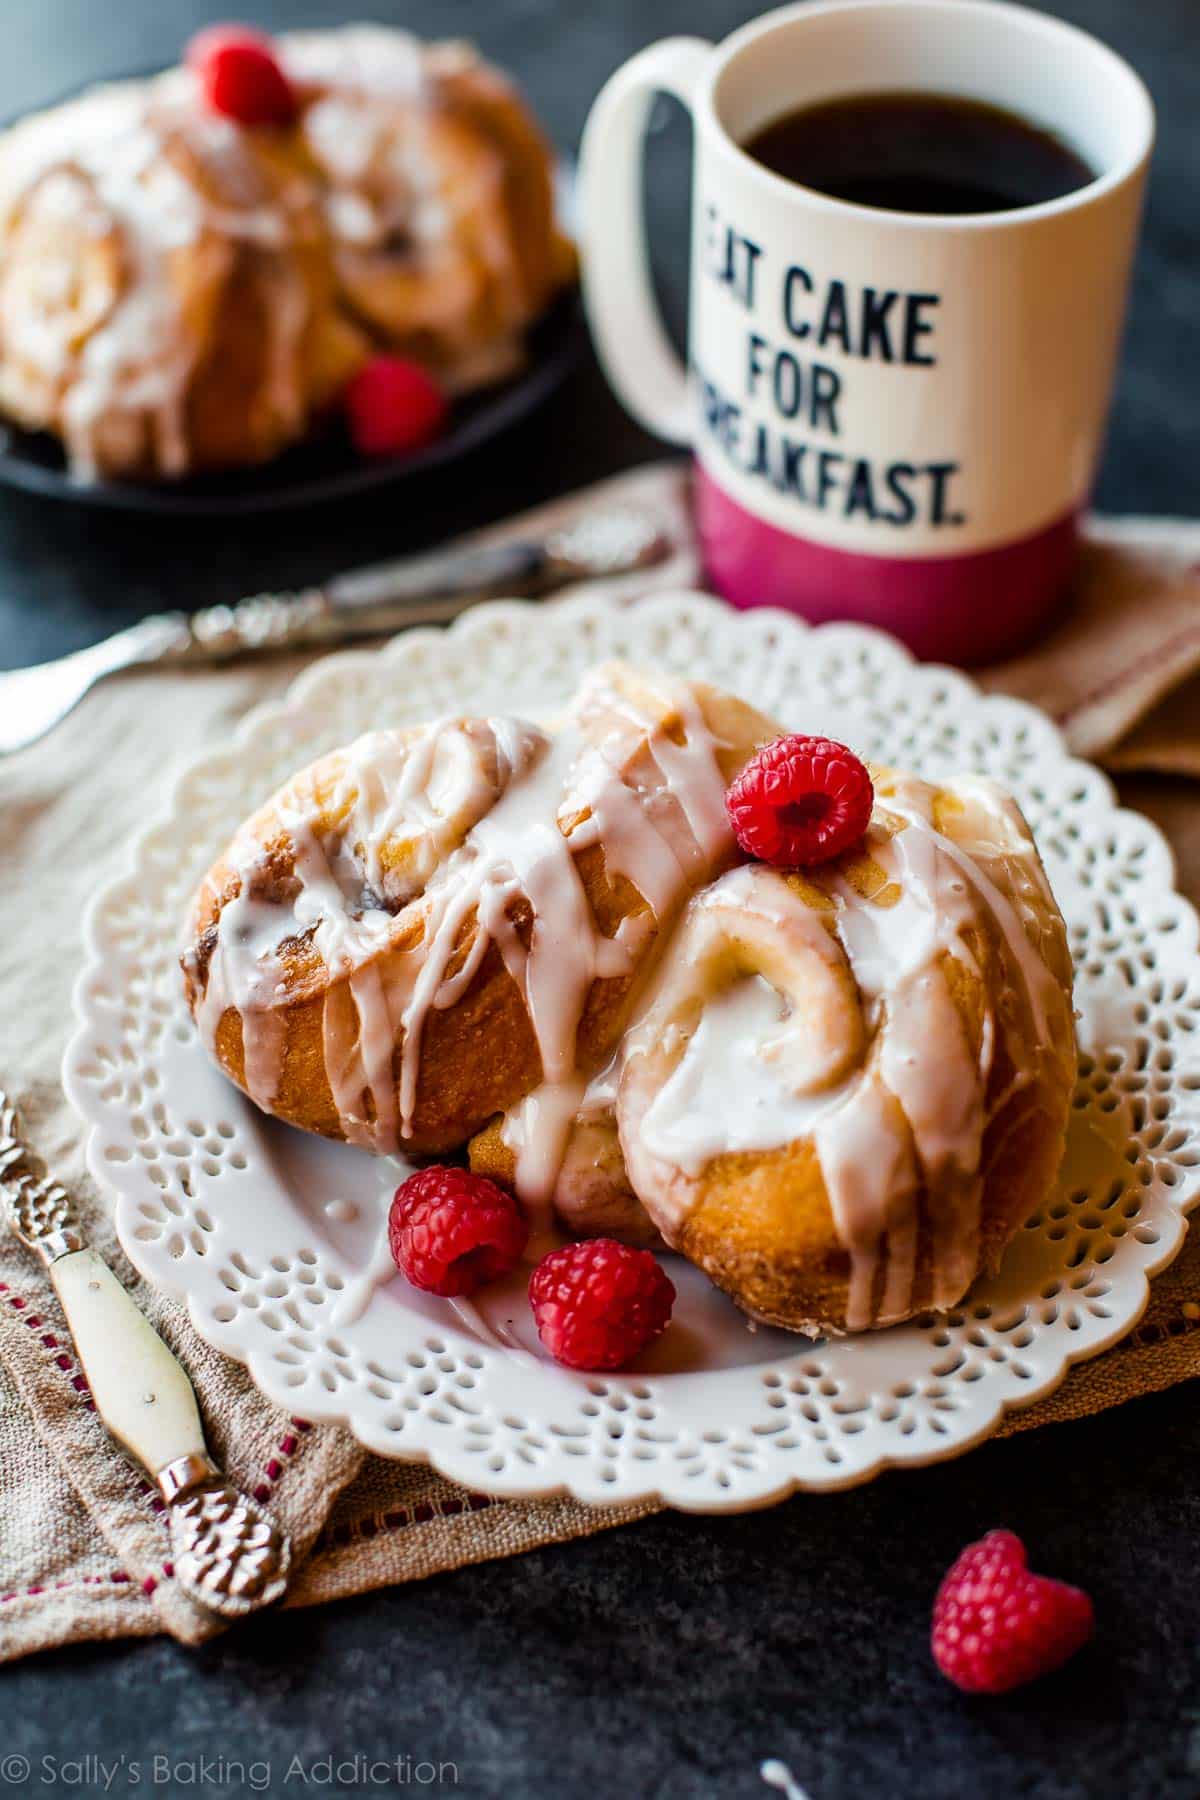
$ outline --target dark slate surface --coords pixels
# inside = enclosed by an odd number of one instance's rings
[[[799,1498],[764,1515],[720,1521],[664,1516],[598,1538],[302,1614],[261,1621],[196,1655],[162,1642],[48,1654],[0,1674],[0,1787],[10,1778],[5,1754],[32,1758],[27,1792],[99,1792],[106,1775],[65,1759],[121,1759],[108,1791],[144,1790],[217,1796],[256,1791],[344,1794],[418,1789],[418,1760],[454,1762],[464,1795],[759,1796],[758,1761],[780,1755],[817,1800],[865,1796],[1195,1796],[1200,1790],[1195,1563],[1200,1425],[1193,1388],[1141,1401],[1110,1415],[994,1444],[953,1465],[883,1480],[843,1497]],[[428,542],[655,453],[587,367],[540,417],[446,478],[332,511],[230,526],[151,525],[13,496],[0,497],[0,667],[72,649],[150,608],[236,597]],[[1160,106],[1162,131],[1123,374],[1098,499],[1111,510],[1200,511],[1196,417],[1200,343],[1200,228],[1195,185],[1200,24],[1193,0],[1055,0],[1052,9],[1105,35],[1145,73]],[[934,1675],[926,1653],[927,1609],[940,1572],[964,1541],[1000,1521],[1024,1533],[1041,1566],[1092,1586],[1101,1626],[1097,1644],[1057,1678],[999,1703],[965,1702]],[[729,0],[490,0],[377,0],[375,11],[427,32],[468,33],[520,73],[560,146],[572,148],[597,84],[635,47],[672,31],[721,35],[753,10]],[[0,7],[0,115],[90,79],[170,59],[188,30],[212,15],[198,0],[4,0]],[[681,313],[683,132],[670,118],[656,148],[656,235],[675,313]],[[329,22],[335,6],[288,1],[255,9],[266,24]],[[317,1759],[329,1754],[409,1766],[329,1773]]]

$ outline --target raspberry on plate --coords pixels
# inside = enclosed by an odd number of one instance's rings
[[[1090,1638],[1094,1623],[1092,1601],[1081,1589],[1028,1571],[1024,1544],[1011,1531],[994,1530],[964,1550],[944,1578],[935,1601],[932,1626],[932,1653],[940,1671],[965,1692],[1001,1694],[1060,1667]]]
[[[541,1342],[555,1359],[570,1368],[613,1371],[627,1364],[667,1327],[675,1298],[675,1287],[651,1253],[610,1239],[600,1238],[564,1246],[543,1257],[529,1280],[530,1301]]]
[[[290,124],[297,112],[296,94],[279,61],[270,37],[249,27],[235,24],[216,24],[197,33],[187,46],[186,63],[196,76],[207,105],[214,111],[245,126],[276,126]]]
[[[398,356],[378,355],[369,359],[346,387],[343,403],[352,440],[359,453],[371,456],[393,454],[417,449],[440,435],[448,413],[448,402],[440,386],[420,365]]]
[[[874,797],[870,775],[861,760],[847,747],[831,739],[797,734],[778,739],[759,750],[727,790],[726,807],[736,840],[746,855],[780,868],[796,867],[828,861],[861,839],[870,820]]]
[[[465,1295],[509,1272],[519,1262],[528,1239],[528,1224],[515,1198],[489,1179],[455,1167],[436,1164],[416,1172],[397,1188],[388,1217],[389,1246],[398,1268],[414,1287],[444,1297]]]

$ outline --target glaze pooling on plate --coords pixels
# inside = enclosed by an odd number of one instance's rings
[[[448,634],[413,632],[382,652],[329,659],[301,680],[286,703],[258,711],[228,747],[197,759],[126,876],[98,895],[87,925],[88,966],[77,990],[81,1024],[63,1069],[70,1095],[87,1117],[89,1166],[116,1195],[120,1240],[145,1276],[184,1298],[205,1339],[244,1362],[272,1401],[306,1417],[345,1421],[373,1451],[429,1460],[456,1481],[523,1498],[566,1491],[600,1505],[654,1498],[694,1510],[739,1510],[803,1489],[843,1488],[889,1466],[955,1455],[1130,1329],[1145,1306],[1147,1278],[1177,1251],[1198,1183],[1200,979],[1195,913],[1174,891],[1170,853],[1148,821],[1115,808],[1105,778],[1069,757],[1044,717],[943,670],[919,667],[874,633],[731,611],[701,596],[665,596],[622,611],[584,602],[481,608]],[[383,1279],[350,1324],[333,1318],[340,1297],[366,1272],[398,1166],[263,1121],[210,1065],[177,994],[177,922],[212,850],[299,763],[361,733],[442,713],[545,715],[565,703],[585,669],[607,655],[714,680],[751,696],[785,725],[847,737],[877,760],[918,766],[931,778],[974,767],[1013,791],[1034,828],[1071,934],[1082,1057],[1065,1163],[1055,1194],[1018,1235],[997,1275],[977,1285],[965,1307],[862,1338],[807,1345],[746,1322],[686,1264],[678,1272],[685,1332],[672,1331],[637,1371],[593,1382],[545,1364],[523,1327],[519,1292],[503,1292],[479,1305],[480,1326]],[[358,1209],[353,1222],[327,1219],[322,1204],[336,1196]]]

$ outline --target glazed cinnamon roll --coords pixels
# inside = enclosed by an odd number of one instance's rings
[[[869,1329],[955,1305],[1047,1192],[1060,1157],[1076,1064],[1067,937],[1028,829],[1014,802],[991,782],[967,777],[937,786],[881,769],[865,838],[826,864],[788,871],[740,859],[725,806],[728,783],[779,729],[744,703],[703,684],[643,677],[618,663],[592,673],[562,717],[543,722],[459,718],[368,736],[305,769],[246,823],[202,884],[189,921],[184,967],[190,1003],[209,1051],[259,1106],[284,1120],[377,1151],[468,1152],[473,1167],[511,1187],[537,1223],[679,1250],[757,1319],[807,1332]]]
[[[463,1145],[490,1120],[535,1095],[541,1126],[523,1153],[524,1191],[536,1203],[537,1169],[557,1173],[558,1146],[589,1078],[611,1056],[640,985],[684,901],[734,858],[724,799],[726,784],[775,727],[751,708],[702,684],[646,680],[617,664],[591,676],[564,717],[543,726],[510,718],[441,720],[417,731],[377,732],[311,766],[249,820],[205,879],[192,909],[184,962],[188,996],[205,1041],[225,1071],[263,1108],[297,1125],[379,1150],[443,1151]]]
[[[956,1303],[1042,1198],[1060,1161],[1076,1063],[1069,956],[1064,928],[1027,827],[1014,803],[990,782],[967,778],[939,787],[883,771],[876,779],[876,809],[862,850],[805,872],[783,873],[755,864],[734,869],[693,899],[666,955],[656,987],[622,1043],[615,1113],[630,1183],[662,1235],[759,1320],[810,1333],[881,1326]]]
[[[301,128],[304,148],[318,172],[330,225],[339,305],[374,339],[431,367],[451,392],[461,393],[508,375],[523,359],[524,333],[574,272],[574,252],[556,225],[552,152],[513,84],[461,42],[421,46],[379,28],[358,27],[339,33],[294,34],[282,39],[284,64],[306,99]]]

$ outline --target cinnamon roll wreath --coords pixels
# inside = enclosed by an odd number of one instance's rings
[[[540,725],[509,718],[440,720],[420,729],[375,733],[305,769],[245,825],[203,882],[190,916],[184,966],[189,1000],[209,1051],[260,1107],[292,1123],[381,1152],[468,1153],[473,1167],[510,1184],[529,1210],[578,1233],[664,1243],[691,1259],[752,1316],[795,1331],[857,1331],[954,1305],[1047,1192],[1060,1160],[1076,1062],[1067,935],[1018,807],[993,783],[970,777],[936,786],[887,770],[875,771],[875,808],[862,845],[816,869],[781,871],[740,859],[723,808],[726,785],[779,729],[744,703],[702,683],[677,682],[610,665],[593,672],[563,716]]]
[[[275,45],[297,103],[290,123],[248,127],[207,109],[192,69],[96,89],[0,134],[0,412],[25,427],[55,433],[80,476],[161,477],[262,462],[303,437],[375,351],[418,361],[453,394],[505,377],[521,364],[525,332],[573,273],[573,252],[555,224],[553,154],[516,89],[464,44],[422,45],[406,34],[376,26],[282,36]]]

